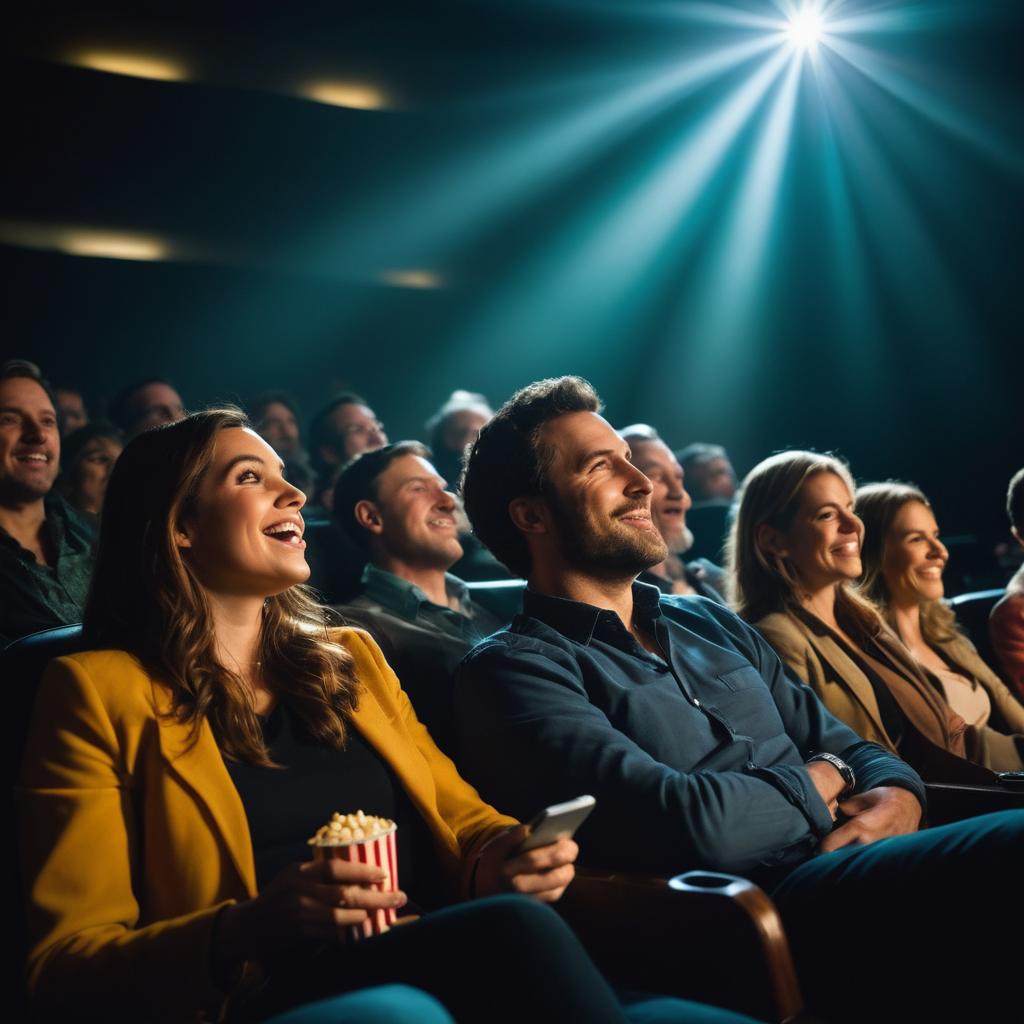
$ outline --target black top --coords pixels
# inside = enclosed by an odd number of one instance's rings
[[[286,865],[313,857],[307,841],[335,812],[348,813],[361,809],[366,813],[396,820],[400,888],[409,894],[414,884],[413,869],[427,829],[391,770],[355,728],[349,728],[344,750],[332,750],[304,732],[300,720],[281,702],[261,724],[271,760],[280,767],[268,768],[226,759],[225,763],[241,798],[247,816],[252,840],[258,889],[263,890]]]

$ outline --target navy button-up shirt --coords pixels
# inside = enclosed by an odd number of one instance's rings
[[[655,639],[662,656],[643,649],[611,610],[526,591],[523,615],[473,649],[459,669],[456,691],[458,767],[488,801],[521,818],[529,818],[542,807],[586,793],[597,796],[597,808],[579,834],[582,861],[616,868],[675,873],[690,868],[748,871],[797,863],[809,856],[834,824],[804,765],[813,752],[834,752],[853,766],[860,790],[886,784],[910,788],[924,803],[924,784],[909,766],[880,747],[863,740],[828,712],[811,690],[788,675],[767,641],[730,611],[704,598],[661,596],[655,587],[634,584],[635,617]]]

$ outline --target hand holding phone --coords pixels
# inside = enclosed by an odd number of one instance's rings
[[[596,805],[595,797],[588,795],[584,795],[570,801],[545,808],[527,825],[528,833],[516,852],[521,853],[550,844],[562,838],[572,838],[578,828],[586,819]]]

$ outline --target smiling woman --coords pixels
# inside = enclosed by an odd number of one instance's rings
[[[888,482],[865,485],[857,490],[856,507],[869,532],[864,548],[864,578],[861,589],[885,611],[887,620],[919,664],[937,682],[951,707],[986,737],[993,748],[986,757],[986,763],[1007,770],[1021,770],[1024,727],[1024,709],[959,628],[952,612],[942,601],[944,594],[943,573],[950,554],[942,542],[932,507],[923,493],[912,485]]]
[[[567,838],[521,853],[524,829],[482,801],[432,741],[374,642],[359,629],[329,629],[323,611],[299,585],[309,574],[302,540],[304,495],[283,478],[281,460],[236,409],[207,411],[143,432],[128,445],[112,473],[104,507],[97,565],[83,630],[94,649],[52,662],[42,680],[18,794],[29,936],[29,987],[37,1019],[61,1018],[81,1004],[108,1020],[196,1020],[200,1013],[252,1022],[286,1008],[368,985],[402,981],[429,990],[460,1019],[521,1020],[539,1004],[558,1018],[622,1022],[623,1010],[567,927],[540,903],[557,901],[573,876],[577,847]],[[338,807],[393,819],[403,883],[420,903],[435,906],[469,896],[530,895],[445,907],[352,946],[340,942],[351,926],[377,920],[408,902],[395,879],[373,864],[310,857],[308,838]],[[677,1004],[669,1000],[665,1014],[681,1020]]]
[[[996,733],[980,720],[967,721],[951,706],[883,618],[876,606],[851,586],[861,575],[865,526],[854,511],[854,483],[847,466],[832,456],[793,451],[776,454],[757,465],[745,479],[729,544],[729,565],[736,609],[762,632],[791,670],[815,690],[829,709],[862,736],[899,753],[929,781],[995,781],[985,768],[1004,769],[1020,764],[1014,739]]]

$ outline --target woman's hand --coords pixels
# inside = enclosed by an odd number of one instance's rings
[[[283,870],[266,889],[255,898],[226,908],[218,924],[214,958],[219,974],[248,959],[259,959],[305,939],[330,939],[338,937],[347,926],[363,923],[373,910],[402,907],[408,900],[403,892],[379,891],[371,886],[386,880],[386,872],[375,866],[336,859],[294,864]]]
[[[504,893],[518,893],[528,895],[543,902],[556,902],[574,877],[575,872],[574,863],[580,850],[573,840],[565,839],[519,854],[515,852],[528,834],[527,826],[519,825],[498,834],[484,846],[478,858],[475,879],[475,895],[482,896]]]

